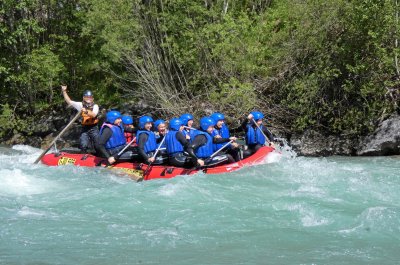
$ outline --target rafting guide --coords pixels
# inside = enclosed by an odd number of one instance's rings
[[[90,145],[93,147],[96,145],[99,134],[99,130],[97,125],[99,121],[97,117],[99,112],[99,106],[94,103],[94,97],[92,91],[86,90],[83,94],[83,98],[81,102],[73,101],[70,98],[67,92],[67,86],[62,84],[61,88],[63,96],[65,100],[68,105],[73,107],[81,113],[82,121],[81,120],[82,128],[80,138],[80,148],[83,153],[87,153],[87,151]]]

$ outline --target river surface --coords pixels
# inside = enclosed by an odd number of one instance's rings
[[[115,175],[111,170],[69,166],[53,167],[31,164],[42,152],[38,149],[21,145],[10,148],[0,147],[0,264],[203,264],[400,264],[400,160],[396,157],[347,157],[309,158],[284,156],[262,165],[244,168],[234,173],[217,175],[198,174],[166,180],[154,180],[137,183],[126,177]]]

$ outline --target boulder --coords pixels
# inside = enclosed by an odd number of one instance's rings
[[[358,148],[357,155],[364,156],[394,155],[400,154],[400,117],[397,113],[392,115],[387,119],[381,122],[373,133],[362,139],[360,143]]]
[[[9,139],[3,142],[3,144],[10,146],[20,144],[24,144],[26,140],[26,136],[25,138],[22,134],[19,133],[14,134],[10,139]]]
[[[345,155],[347,156],[355,154],[358,141],[342,136],[328,135],[330,136],[323,135],[322,133],[312,130],[306,130],[303,134],[299,135],[293,135],[290,139],[290,145],[293,149],[298,155],[307,156],[322,156],[341,155]]]

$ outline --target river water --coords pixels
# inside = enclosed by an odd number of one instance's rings
[[[400,159],[393,157],[346,157],[312,158],[282,156],[263,165],[245,168],[231,174],[211,175],[200,174],[165,180],[155,180],[136,183],[128,178],[119,176],[106,169],[82,168],[70,166],[54,167],[32,164],[42,151],[28,146],[15,146],[11,148],[0,147],[0,264],[400,264]]]

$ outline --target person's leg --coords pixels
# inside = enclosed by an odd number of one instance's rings
[[[137,148],[133,147],[128,147],[120,156],[118,160],[119,161],[129,161],[136,162],[140,161],[140,156],[138,152]]]
[[[244,150],[243,153],[243,158],[246,158],[250,156],[255,153],[255,150],[253,149],[247,148],[249,149]]]
[[[190,157],[186,156],[183,154],[179,154],[169,158],[169,163],[174,166],[184,168],[191,168],[195,166],[195,165]]]
[[[90,141],[91,143],[93,148],[95,148],[96,145],[98,141],[99,135],[99,130],[97,125],[96,125],[91,128],[90,127],[89,134]]]
[[[233,163],[235,162],[233,158],[228,154],[221,154],[216,156],[211,159],[205,159],[205,165],[210,167],[211,166],[216,166],[228,163]]]
[[[88,128],[82,127],[82,130],[80,138],[80,148],[83,153],[87,153],[87,151],[90,139],[89,137],[89,133],[87,129]]]
[[[241,156],[241,151],[239,147],[237,148],[232,148],[228,149],[226,153],[232,156],[233,158],[236,162],[242,159]]]

